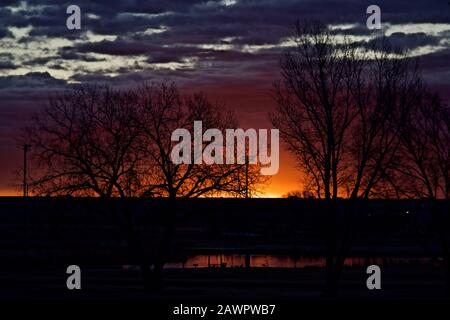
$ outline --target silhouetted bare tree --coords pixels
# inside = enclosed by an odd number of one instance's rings
[[[182,97],[174,84],[158,83],[141,85],[135,92],[138,99],[138,121],[145,140],[144,149],[148,174],[143,182],[145,185],[144,196],[159,196],[171,198],[192,198],[204,196],[242,196],[245,192],[246,185],[243,176],[246,172],[246,165],[240,164],[196,164],[193,156],[191,164],[175,164],[171,159],[172,148],[177,142],[171,141],[171,134],[178,128],[187,129],[191,135],[191,150],[194,150],[194,121],[202,121],[203,129],[215,128],[223,132],[228,128],[236,128],[238,124],[234,113],[226,109],[223,105],[211,103],[204,94],[198,93],[186,97]],[[259,167],[255,165],[249,165],[248,176],[249,180],[248,187],[251,194],[256,193],[264,179],[259,173]],[[202,152],[209,142],[200,141],[200,148]],[[202,136],[198,138],[202,140]]]
[[[410,59],[405,55],[394,51],[384,38],[376,41],[370,48],[372,52],[359,57],[360,61],[355,63],[363,63],[365,67],[357,69],[358,75],[351,87],[357,114],[351,126],[350,135],[345,140],[350,147],[346,168],[347,179],[345,188],[351,192],[346,195],[353,199],[360,198],[364,199],[380,197],[384,198],[397,195],[392,188],[387,188],[392,177],[392,170],[398,167],[399,147],[400,142],[399,135],[402,129],[402,121],[405,121],[404,116],[420,99],[422,87],[423,87],[417,60]]]
[[[379,194],[379,187],[390,179],[388,173],[397,163],[400,126],[398,122],[408,108],[416,102],[421,86],[421,82],[416,62],[407,58],[405,53],[393,52],[385,40],[373,42],[375,46],[365,50],[360,50],[346,39],[342,40],[333,36],[327,28],[319,24],[298,24],[293,39],[295,48],[286,52],[281,59],[281,81],[275,83],[274,88],[277,110],[271,117],[274,126],[278,127],[289,149],[298,161],[305,179],[312,181],[318,198],[325,199],[325,210],[329,216],[326,232],[328,239],[326,295],[335,295],[344,262],[350,243],[355,206],[338,219],[334,200],[341,196],[353,199],[366,199]]]
[[[126,229],[130,248],[139,259],[146,285],[159,288],[161,271],[168,257],[175,230],[177,213],[182,205],[176,200],[206,196],[241,196],[254,194],[265,179],[260,173],[258,165],[238,164],[173,164],[170,154],[175,143],[171,140],[172,132],[181,127],[192,132],[194,121],[202,121],[204,128],[215,128],[220,130],[237,127],[236,117],[221,105],[211,103],[202,93],[183,97],[174,84],[154,83],[142,85],[134,89],[118,90],[108,86],[81,86],[53,97],[43,112],[35,117],[30,126],[25,129],[25,139],[33,145],[31,158],[34,170],[31,176],[30,189],[33,195],[58,195],[120,197],[164,197],[169,199],[164,217],[164,230],[151,272],[148,259],[143,254],[143,246],[135,230],[132,207],[125,207]],[[207,146],[201,142],[201,152]]]
[[[413,198],[428,199],[430,212],[435,221],[442,244],[443,253],[444,269],[446,276],[446,294],[450,296],[450,240],[448,236],[450,227],[450,212],[445,212],[437,204],[437,199],[450,199],[449,189],[450,173],[450,128],[449,124],[450,114],[449,108],[443,104],[438,95],[425,88],[423,89],[421,99],[407,110],[400,134],[401,145],[400,154],[400,165],[396,167],[396,190],[405,197]]]
[[[290,150],[298,159],[305,173],[315,181],[317,196],[321,198],[330,199],[338,197],[339,171],[344,145],[343,137],[355,115],[351,113],[350,105],[351,99],[350,86],[354,81],[346,76],[355,76],[349,73],[349,64],[345,62],[355,51],[348,46],[341,52],[337,47],[331,35],[319,25],[305,26],[298,24],[294,40],[296,44],[295,50],[289,51],[282,57],[281,64],[282,82],[275,83],[275,95],[278,105],[276,114],[272,115],[272,123],[279,128]]]
[[[81,86],[74,90],[67,91],[50,99],[47,107],[34,118],[31,125],[25,128],[25,137],[33,146],[31,157],[34,168],[30,183],[30,189],[33,195],[62,195],[111,197],[112,196],[125,196],[131,191],[129,185],[129,177],[136,172],[142,157],[138,147],[140,132],[134,121],[134,101],[130,94],[116,90],[108,86]]]
[[[401,166],[397,166],[399,184],[398,189],[405,197],[437,199],[439,198],[446,199],[450,199],[449,191],[450,171],[450,148],[449,109],[443,104],[438,95],[430,92],[424,88],[420,101],[410,107],[406,113],[400,136],[401,140]]]
[[[223,132],[228,128],[237,128],[237,120],[233,113],[226,109],[223,105],[211,103],[204,94],[199,93],[183,98],[174,84],[158,83],[141,85],[135,92],[138,99],[138,122],[144,138],[143,150],[146,156],[146,163],[148,174],[142,182],[145,186],[143,195],[167,197],[169,207],[164,217],[165,224],[158,253],[153,265],[153,278],[150,283],[154,287],[160,287],[161,273],[171,251],[171,244],[175,236],[176,221],[184,199],[206,196],[244,196],[246,192],[253,194],[266,179],[259,174],[259,166],[242,164],[196,164],[193,156],[192,163],[182,164],[175,164],[171,159],[172,148],[176,142],[171,141],[172,132],[179,128],[183,128],[189,131],[191,135],[191,149],[195,149],[194,132],[194,121],[202,121],[203,128],[215,128]],[[199,150],[203,151],[207,144],[201,140]]]

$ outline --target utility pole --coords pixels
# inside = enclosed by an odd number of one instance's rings
[[[28,196],[27,174],[27,154],[31,147],[31,145],[29,144],[24,144],[23,147],[23,152],[24,156],[23,161],[23,196],[26,197]]]
[[[246,182],[245,183],[246,189],[245,193],[245,197],[247,200],[249,195],[248,192],[248,167],[249,163],[248,156],[246,156],[246,160],[245,175]]]

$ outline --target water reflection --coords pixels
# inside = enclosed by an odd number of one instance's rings
[[[184,262],[166,264],[164,268],[215,268],[224,267],[228,268],[261,267],[286,268],[325,267],[325,257],[294,257],[286,255],[245,255],[241,254],[225,255],[217,255],[198,255],[190,257]],[[371,264],[384,265],[415,264],[427,264],[434,261],[429,258],[418,258],[378,257],[374,258],[358,257],[352,257],[345,260],[345,266],[366,266]]]

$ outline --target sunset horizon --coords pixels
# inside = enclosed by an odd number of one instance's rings
[[[367,5],[361,2],[357,5],[336,5],[332,2],[325,7],[311,2],[278,5],[273,3],[260,4],[235,1],[222,1],[174,5],[167,7],[150,4],[139,8],[124,4],[113,10],[106,9],[102,4],[92,5],[80,3],[82,24],[80,30],[67,28],[65,7],[31,1],[13,1],[2,9],[4,15],[1,38],[0,98],[3,102],[1,119],[0,160],[0,196],[20,195],[21,179],[13,175],[22,169],[22,147],[18,141],[21,128],[29,123],[29,119],[46,105],[48,97],[79,84],[110,84],[119,88],[144,81],[175,81],[182,93],[203,92],[212,100],[221,103],[235,111],[243,128],[273,128],[268,116],[275,108],[272,82],[281,79],[278,56],[293,46],[289,39],[293,32],[297,21],[321,21],[339,42],[343,35],[356,44],[369,43],[371,38],[378,35],[377,31],[365,29]],[[400,2],[383,4],[382,21],[383,32],[393,45],[408,52],[408,56],[421,58],[421,67],[431,88],[439,93],[446,102],[449,98],[448,68],[449,38],[448,4],[438,1],[422,10],[422,3],[404,5]],[[286,148],[285,141],[280,141],[280,171],[266,183],[264,193],[270,197],[281,197],[289,192],[303,191],[304,180],[295,160]],[[272,19],[268,20],[258,12],[271,13]],[[243,27],[249,19],[253,22],[247,29]]]
[[[147,0],[4,0],[0,7],[0,303],[16,316],[24,310],[47,317],[55,309],[59,320],[71,316],[87,317],[87,306],[106,314],[155,319],[289,319],[329,313],[329,318],[376,316],[381,319],[397,308],[407,320],[422,310],[426,316],[449,313],[450,277],[450,2],[442,0],[361,0]]]

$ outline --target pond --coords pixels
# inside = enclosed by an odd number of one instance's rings
[[[166,264],[164,268],[217,268],[219,267],[234,268],[246,267],[246,254],[212,254],[210,255],[197,255],[188,257],[186,261]],[[323,267],[324,267],[326,262],[324,257],[294,257],[287,255],[255,255],[247,255],[247,261],[250,267],[287,268]],[[434,259],[428,258],[386,257],[348,257],[345,262],[345,266],[365,266],[373,264],[380,265],[424,264],[434,263]]]

